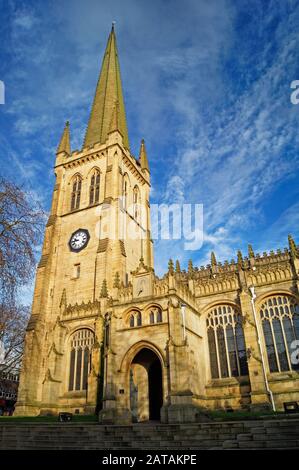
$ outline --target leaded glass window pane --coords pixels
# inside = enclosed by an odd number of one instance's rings
[[[69,391],[72,391],[74,388],[74,375],[75,361],[75,357],[76,353],[75,349],[72,349],[70,353],[70,366],[69,383]]]
[[[235,344],[234,332],[232,326],[229,325],[226,329],[227,345],[228,349],[228,353],[230,365],[231,373],[232,376],[237,376],[239,375],[237,359]]]
[[[210,360],[211,374],[212,378],[218,378],[219,376],[218,366],[217,359],[217,354],[216,347],[214,330],[211,328],[209,328],[208,333],[208,339],[210,356]]]
[[[281,369],[283,371],[289,370],[288,360],[287,357],[286,352],[286,348],[283,336],[280,320],[276,318],[272,321],[274,335],[276,344],[276,347]]]
[[[217,330],[218,352],[219,351],[220,360],[221,376],[224,377],[228,377],[228,369],[226,353],[226,349],[224,335],[224,331],[222,327],[218,327]]]
[[[73,183],[73,187],[71,197],[71,210],[78,209],[80,205],[81,190],[81,186],[82,182],[80,176],[76,176],[76,177]]]
[[[100,179],[100,174],[98,170],[96,170],[93,174],[90,181],[89,198],[89,204],[94,204],[98,202],[99,202]]]
[[[270,372],[276,372],[278,371],[278,367],[276,357],[274,345],[270,323],[270,322],[266,320],[264,321],[263,322],[263,329],[266,346],[267,353]]]
[[[248,370],[245,344],[241,316],[238,311],[231,306],[227,305],[220,305],[210,311],[207,317],[208,338],[210,355],[211,374],[212,378],[222,378],[230,376],[248,375]],[[229,361],[229,368],[228,365],[228,359]],[[218,365],[220,365],[220,371]]]
[[[94,341],[94,335],[92,331],[88,329],[82,329],[76,331],[72,336],[70,340],[70,345],[71,349],[70,353],[69,376],[69,391],[78,390],[85,390],[87,386],[87,382],[90,365],[90,359],[91,351]]]
[[[90,198],[89,203],[92,204],[93,204],[94,198],[94,188],[95,187],[91,186],[90,191]]]
[[[293,359],[292,358],[292,354],[294,350],[292,347],[292,344],[295,339],[295,332],[290,318],[286,316],[284,316],[282,322],[283,320],[283,326],[285,334],[287,345],[288,350],[290,359]],[[299,368],[299,364],[293,364],[291,360],[291,366],[293,370],[298,370]]]
[[[299,339],[299,315],[297,314],[296,313],[293,317],[293,321],[295,333],[296,339]]]
[[[298,309],[298,305],[295,299],[291,296],[275,296],[266,300],[261,309],[261,318],[263,326],[264,335],[268,358],[270,372],[285,371],[290,370],[290,366],[294,369],[299,368],[296,364],[292,365],[291,356],[293,351],[292,350],[291,345],[294,340],[299,337],[299,318],[296,312]],[[275,307],[275,316],[270,317],[268,323],[263,316],[263,308],[272,305],[279,305],[279,307]],[[273,336],[271,330],[271,326],[273,330]]]
[[[236,333],[236,341],[237,345],[239,362],[240,368],[240,375],[248,375],[248,367],[246,349],[244,334],[241,324],[237,324],[235,331]]]
[[[80,391],[81,387],[82,367],[82,349],[80,348],[77,352],[77,358],[76,377],[76,384],[75,389]]]
[[[88,375],[89,369],[89,362],[90,354],[89,349],[86,348],[84,351],[83,371],[83,382],[82,386],[83,390],[87,390]]]

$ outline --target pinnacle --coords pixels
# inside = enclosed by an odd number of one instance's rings
[[[64,152],[68,155],[71,155],[70,136],[70,125],[69,121],[66,121],[63,133],[56,153]]]

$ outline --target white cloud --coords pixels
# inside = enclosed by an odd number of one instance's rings
[[[179,102],[180,111],[185,112],[186,122],[192,122],[192,126],[183,128],[184,139],[169,180],[177,173],[184,179],[186,188],[185,201],[204,202],[205,208],[205,230],[213,235],[206,237],[206,243],[213,241],[218,225],[223,223],[227,231],[224,243],[213,243],[216,252],[221,256],[231,254],[233,246],[236,252],[236,239],[235,234],[239,232],[239,236],[248,236],[245,229],[253,231],[262,217],[262,205],[281,182],[291,177],[298,163],[298,153],[287,150],[298,144],[298,112],[288,106],[289,95],[288,84],[285,83],[285,71],[295,70],[296,58],[296,31],[288,29],[288,24],[292,22],[292,17],[285,23],[285,29],[279,29],[276,39],[279,48],[273,61],[265,66],[262,75],[258,77],[237,97],[232,96],[229,108],[227,102],[222,112],[210,116],[205,121],[203,111],[197,106],[197,115],[194,119],[194,107],[188,113],[188,105],[184,111]],[[269,229],[268,245],[275,238]],[[292,223],[290,219],[285,221],[287,225]],[[241,245],[245,245],[246,241],[240,240]],[[298,15],[298,9],[293,16]]]
[[[15,10],[10,39],[14,51],[10,79],[10,96],[14,99],[3,110],[14,121],[15,131],[10,143],[11,160],[22,177],[37,181],[41,192],[51,193],[50,175],[56,149],[66,118],[71,120],[72,148],[80,148],[86,125],[102,56],[111,22],[115,19],[133,153],[137,153],[141,136],[146,138],[155,191],[154,202],[177,201],[204,203],[205,225],[205,246],[200,252],[192,255],[199,263],[201,256],[208,260],[207,250],[215,250],[218,259],[232,256],[236,249],[254,235],[255,229],[264,217],[263,204],[279,184],[291,176],[299,160],[294,150],[298,144],[298,109],[289,105],[289,83],[295,78],[298,44],[296,27],[298,11],[295,4],[288,2],[289,15],[278,1],[256,8],[259,3],[246,4],[246,12],[254,13],[256,38],[248,37],[258,49],[252,52],[241,50],[236,24],[239,4],[223,0],[176,2],[176,8],[169,8],[169,2],[109,1],[88,0],[84,5],[81,0],[66,0],[61,2]],[[176,243],[170,245],[158,243],[156,256],[162,271],[163,261],[170,252],[185,262],[191,254],[182,252],[182,244]],[[270,42],[264,39],[264,31],[275,19],[278,12],[281,17],[278,26],[274,27]],[[277,238],[274,232],[269,230],[267,244]],[[47,175],[47,183],[40,181],[41,174]],[[24,147],[31,151],[23,158]],[[238,73],[234,74],[233,67],[239,67]]]
[[[22,28],[26,30],[30,30],[37,22],[37,20],[35,16],[31,13],[27,11],[17,11],[15,16],[14,19],[14,25],[18,28]]]
[[[183,204],[184,202],[184,189],[185,183],[181,176],[177,175],[173,175],[168,181],[165,193],[163,199],[170,204],[176,203]]]

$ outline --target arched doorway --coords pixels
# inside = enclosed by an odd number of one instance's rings
[[[137,422],[151,420],[160,420],[160,411],[163,404],[162,370],[159,357],[151,349],[144,347],[135,356],[131,363],[130,374],[130,401],[131,411],[133,415],[133,420]]]

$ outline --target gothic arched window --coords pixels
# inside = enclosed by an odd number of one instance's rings
[[[69,379],[69,391],[78,391],[87,389],[87,383],[88,375],[90,370],[91,352],[92,347],[94,343],[94,333],[86,328],[78,330],[71,336],[70,341],[70,356]]]
[[[162,321],[162,312],[160,308],[158,307],[151,307],[149,314],[149,322],[150,324],[161,323]]]
[[[134,310],[135,311],[131,311],[129,318],[129,326],[132,327],[141,326],[142,324],[142,316],[140,311]]]
[[[242,318],[238,311],[234,307],[227,305],[221,305],[212,309],[207,316],[207,332],[209,348],[211,374],[212,378],[223,378],[227,377],[248,375],[248,369],[244,336],[242,324]]]
[[[74,210],[79,208],[80,204],[81,192],[82,180],[80,176],[78,174],[73,181],[72,185],[71,204],[71,210]]]
[[[162,311],[159,309],[157,309],[157,314],[156,319],[157,323],[163,322],[162,321]]]
[[[270,372],[276,372],[292,370],[299,370],[299,364],[296,364],[297,360],[292,359],[292,353],[295,353],[294,344],[292,350],[292,342],[299,339],[299,306],[295,299],[291,296],[283,295],[276,295],[266,299],[260,309],[260,318],[261,318]]]
[[[95,204],[99,202],[100,188],[100,172],[96,169],[91,176],[89,194],[89,203],[90,205]]]

